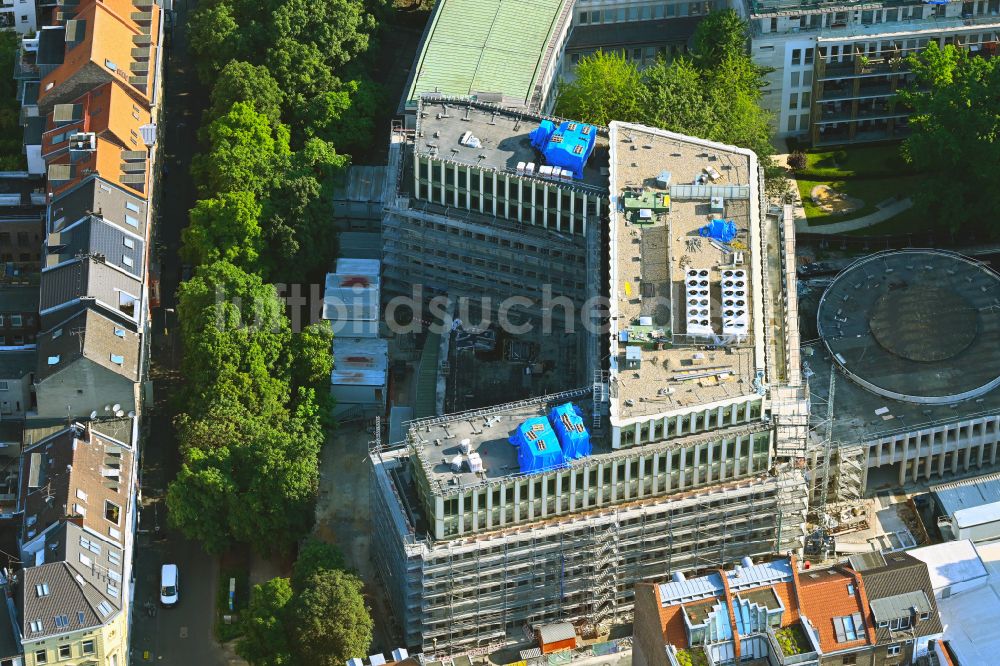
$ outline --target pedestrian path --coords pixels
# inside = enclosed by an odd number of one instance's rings
[[[796,206],[796,233],[828,234],[832,235],[846,233],[870,227],[885,221],[911,208],[914,202],[909,198],[902,199],[888,200],[879,205],[879,210],[868,215],[836,223],[810,226],[800,206]]]

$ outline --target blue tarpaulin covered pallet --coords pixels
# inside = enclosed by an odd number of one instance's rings
[[[518,446],[518,459],[520,471],[524,473],[531,473],[562,466],[565,462],[565,458],[556,435],[545,416],[530,418],[519,426],[509,440],[513,445]]]
[[[552,409],[549,414],[549,420],[558,439],[565,458],[569,460],[590,456],[592,449],[590,438],[582,420],[582,410],[571,403],[565,403]]]
[[[699,229],[700,236],[710,238],[724,243],[728,243],[736,237],[738,231],[734,222],[720,219],[715,219]]]
[[[533,146],[542,153],[547,164],[572,171],[574,179],[582,179],[584,167],[596,144],[597,130],[595,126],[578,122],[564,121],[557,128],[552,121],[543,120],[538,127],[529,134]]]

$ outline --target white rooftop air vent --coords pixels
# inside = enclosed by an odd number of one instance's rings
[[[711,319],[711,304],[708,297],[709,277],[709,270],[703,269],[689,268],[686,273],[685,290],[686,300],[689,306],[686,312],[686,332],[688,336],[703,337],[712,336],[714,333],[710,325]]]
[[[749,324],[749,320],[747,304],[745,297],[745,290],[747,283],[746,271],[741,269],[725,270],[722,275],[722,287],[724,312],[722,332],[724,336],[731,336],[741,339],[747,335]]]
[[[482,142],[470,131],[466,131],[460,136],[459,143],[464,146],[478,149],[482,147]]]

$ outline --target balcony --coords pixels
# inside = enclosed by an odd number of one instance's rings
[[[131,13],[130,17],[135,23],[140,24],[148,24],[152,21],[153,17],[153,11],[142,11],[140,12],[135,12]]]
[[[860,86],[856,92],[853,85],[843,85],[822,90],[817,101],[821,103],[823,102],[871,99],[894,96],[897,90],[887,83],[879,85]]]
[[[138,61],[148,61],[150,57],[150,48],[147,46],[139,46],[131,49],[131,57]]]

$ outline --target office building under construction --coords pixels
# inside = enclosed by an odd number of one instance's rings
[[[610,330],[592,337],[593,380],[581,389],[480,410],[412,421],[403,441],[372,450],[372,551],[407,646],[431,654],[455,653],[503,645],[539,623],[561,620],[595,628],[630,617],[635,582],[720,566],[730,561],[801,548],[808,492],[803,470],[809,410],[799,371],[791,218],[787,210],[766,208],[757,156],[748,151],[639,126],[615,123],[607,130],[551,118],[534,118],[452,100],[434,108],[424,101],[414,144],[433,144],[434,156],[414,147],[414,190],[458,198],[457,224],[483,218],[487,208],[520,233],[534,225],[548,232],[551,252],[556,233],[600,240],[597,262],[580,253],[588,267],[604,266],[577,295],[609,295]],[[474,172],[478,189],[491,182],[492,204],[472,192],[456,193]],[[425,210],[443,218],[447,199]],[[454,164],[467,151],[479,166]],[[445,185],[423,182],[443,173]],[[511,277],[496,269],[492,284]],[[500,182],[508,199],[496,199]]]

